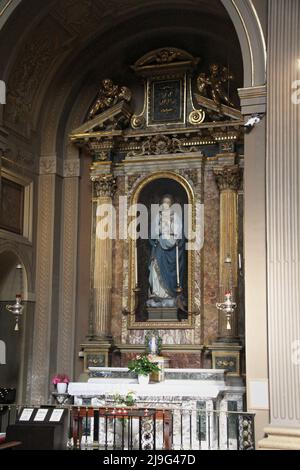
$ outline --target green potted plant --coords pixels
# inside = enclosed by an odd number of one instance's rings
[[[139,383],[141,385],[145,385],[149,384],[151,374],[160,372],[160,369],[157,364],[153,362],[154,358],[150,355],[140,355],[142,356],[137,356],[135,360],[131,361],[128,366],[128,369],[136,374],[137,374]]]

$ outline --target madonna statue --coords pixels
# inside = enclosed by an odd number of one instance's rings
[[[179,294],[183,285],[185,249],[185,242],[183,234],[183,227],[181,211],[175,209],[181,206],[174,205],[173,197],[169,195],[165,195],[162,199],[159,210],[151,224],[151,235],[150,242],[152,249],[149,267],[149,297],[147,302],[147,306],[153,308],[176,308]]]

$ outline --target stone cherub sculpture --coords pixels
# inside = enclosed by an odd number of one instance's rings
[[[130,102],[132,98],[132,94],[128,87],[115,85],[111,79],[104,79],[101,84],[96,101],[94,103],[91,108],[89,112],[88,119],[90,120],[97,116],[118,103],[123,100],[129,102]]]
[[[209,69],[211,74],[208,76],[204,73],[200,74],[197,79],[197,87],[199,92],[201,96],[204,96],[212,99],[217,106],[220,111],[222,103],[230,107],[235,108],[235,106],[224,89],[224,84],[228,84],[230,81],[234,80],[234,76],[228,71],[227,67],[216,64],[212,64]]]

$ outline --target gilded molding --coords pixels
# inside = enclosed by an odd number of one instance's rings
[[[153,155],[161,155],[181,153],[192,152],[197,152],[198,150],[196,146],[190,145],[185,146],[187,140],[183,139],[174,138],[164,135],[159,134],[148,138],[144,141],[140,150],[132,151],[127,154],[127,158],[134,157]]]
[[[93,183],[94,187],[95,194],[97,198],[108,198],[108,197],[112,198],[114,195],[117,189],[117,183],[115,178],[111,175],[101,175],[99,176],[91,176],[91,179]]]
[[[195,314],[197,309],[195,299],[195,256],[196,252],[191,250],[188,253],[188,303],[189,309],[188,316],[188,320],[180,323],[176,322],[172,323],[170,322],[137,322],[135,318],[136,301],[135,284],[135,270],[136,260],[135,240],[130,240],[129,245],[129,252],[128,256],[129,262],[129,278],[128,301],[127,311],[128,315],[128,328],[133,330],[157,329],[193,329],[195,326]],[[170,171],[161,171],[146,176],[136,183],[135,187],[132,188],[130,202],[133,206],[137,204],[142,190],[150,183],[158,179],[163,178],[171,179],[178,182],[185,190],[188,198],[189,204],[193,206],[190,223],[192,227],[192,231],[195,232],[196,226],[196,199],[193,187],[185,177],[180,174]]]

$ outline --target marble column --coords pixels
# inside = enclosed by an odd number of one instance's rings
[[[219,273],[219,296],[220,302],[224,302],[225,293],[232,290],[233,294],[233,299],[236,299],[238,283],[238,190],[240,189],[242,178],[242,169],[237,165],[218,167],[214,171],[218,187],[220,191],[220,232]],[[236,339],[237,333],[237,320],[235,312],[232,316],[231,330],[228,329],[226,315],[220,312],[219,317],[219,337],[223,339]]]
[[[225,293],[231,291],[233,295],[233,301],[237,301],[238,285],[238,190],[240,189],[242,178],[242,169],[238,163],[236,153],[232,152],[218,155],[219,164],[214,170],[216,180],[220,193],[220,237],[219,260],[219,303],[225,302]],[[235,309],[229,318],[225,311],[219,310],[218,321],[218,339],[214,342],[210,348],[212,351],[212,365],[214,369],[223,369],[227,370],[228,375],[237,376],[241,376],[241,352],[243,348],[238,337],[238,313]]]
[[[102,206],[110,207],[113,203],[113,196],[116,189],[116,180],[110,175],[92,177],[96,199],[94,200],[95,208],[95,220],[93,233],[94,253],[93,294],[93,336],[97,339],[106,338],[110,337],[111,296],[112,292],[112,266],[113,262],[112,253],[112,247],[113,241],[110,236],[103,238],[100,237],[98,231],[101,220],[101,216],[100,212]]]
[[[92,174],[91,178],[93,185],[93,213],[92,236],[91,290],[91,303],[89,337],[89,342],[82,345],[84,352],[84,359],[85,361],[84,368],[86,372],[90,366],[109,366],[109,355],[112,341],[111,336],[111,314],[112,292],[113,240],[111,236],[100,236],[101,222],[107,217],[106,221],[110,220],[107,211],[113,211],[113,198],[116,188],[116,179],[110,174],[99,174]]]
[[[300,5],[298,0],[271,0],[269,4],[269,39],[268,72],[267,187],[268,302],[269,369],[270,381],[270,409],[271,427],[266,430],[268,438],[260,444],[265,448],[300,448],[300,360],[300,325],[299,316],[300,294],[300,193],[299,188],[300,166],[299,158],[300,150],[300,110],[299,95],[293,97],[294,89],[300,83],[295,81],[300,79],[299,61],[300,57],[300,31],[299,27]]]

